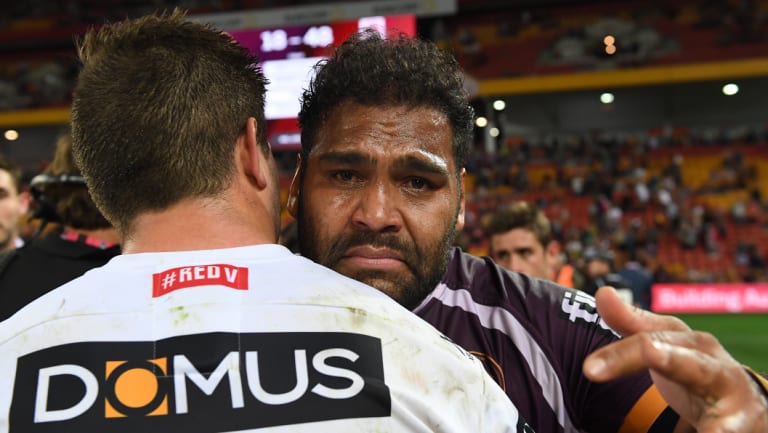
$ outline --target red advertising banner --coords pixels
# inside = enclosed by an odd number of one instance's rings
[[[652,287],[652,295],[651,310],[660,313],[768,313],[768,283],[742,284],[717,283],[713,284],[691,284],[677,283],[675,284],[657,284]]]

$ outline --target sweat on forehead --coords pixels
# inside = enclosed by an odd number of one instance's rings
[[[317,132],[310,149],[304,148],[310,153],[304,158],[314,158],[319,153],[325,155],[332,153],[336,155],[353,153],[373,160],[380,154],[407,156],[424,161],[428,161],[442,171],[449,171],[448,166],[455,167],[454,162],[451,129],[444,115],[429,107],[411,107],[399,106],[395,107],[362,105],[351,102],[346,102],[333,110]]]

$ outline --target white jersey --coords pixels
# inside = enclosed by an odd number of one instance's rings
[[[508,432],[526,429],[514,406],[477,361],[426,323],[377,290],[328,270],[275,244],[217,250],[123,255],[40,298],[0,324],[0,432],[111,432],[183,432],[187,433],[242,432]]]

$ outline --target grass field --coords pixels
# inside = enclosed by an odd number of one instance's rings
[[[764,373],[768,372],[768,314],[688,314],[678,316],[694,329],[710,332],[718,338],[726,349],[740,362],[751,367],[756,371]]]

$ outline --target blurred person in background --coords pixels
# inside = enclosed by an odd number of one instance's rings
[[[554,238],[550,221],[541,209],[526,202],[516,202],[492,215],[486,227],[486,234],[489,244],[489,254],[499,265],[510,270],[523,273],[532,277],[551,280],[567,288],[580,288],[585,279],[573,265],[566,263],[560,242]]]
[[[40,236],[29,240],[23,247],[6,253],[0,259],[0,320],[4,320],[25,305],[53,289],[83,274],[88,270],[102,265],[120,253],[119,240],[116,232],[93,203],[83,178],[73,159],[71,132],[68,126],[58,136],[52,161],[41,174],[31,180],[34,210],[33,217],[39,221],[37,230]],[[48,222],[56,223],[55,229],[43,231]]]
[[[647,261],[643,252],[635,250],[618,250],[618,254],[614,263],[616,267],[617,273],[629,286],[632,292],[632,303],[636,306],[648,310],[650,309],[651,293],[653,282],[653,274],[647,266]]]
[[[22,170],[20,166],[5,156],[0,154],[0,251],[10,251],[23,245],[25,241],[20,237],[19,220],[28,212],[30,201],[30,194],[22,189]]]
[[[605,286],[610,286],[615,288],[624,299],[630,303],[633,303],[633,295],[630,283],[625,280],[619,273],[615,272],[614,266],[615,260],[615,253],[611,250],[596,246],[588,246],[584,253],[584,266],[585,282],[581,289],[590,295],[594,296],[599,288]]]

